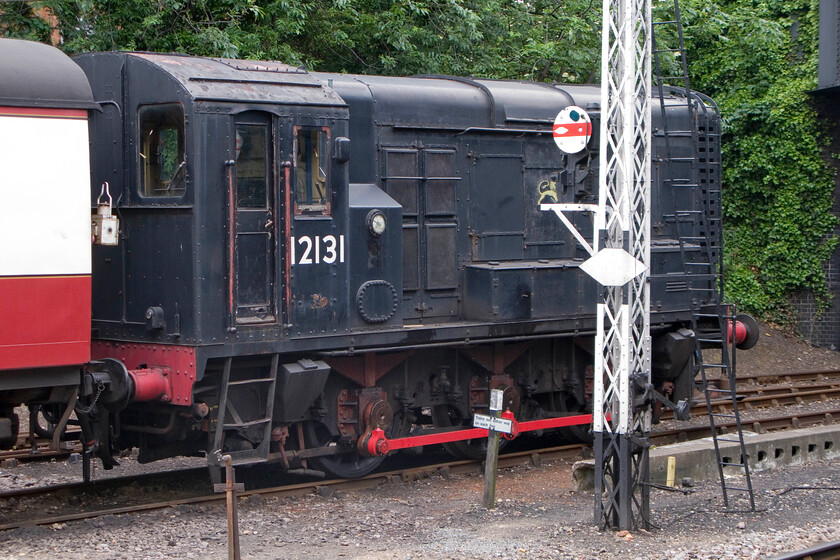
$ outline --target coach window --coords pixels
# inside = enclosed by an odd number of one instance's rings
[[[322,129],[313,129],[297,128],[295,138],[295,214],[329,214],[330,208],[327,170],[329,166],[328,141],[328,133]]]
[[[173,197],[182,195],[186,188],[186,168],[184,152],[184,110],[181,104],[174,103],[170,104],[148,105],[139,107],[138,118],[140,135],[139,148],[139,169],[142,194],[148,197]]]

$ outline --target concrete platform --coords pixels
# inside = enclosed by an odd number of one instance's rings
[[[840,457],[840,425],[827,425],[786,431],[760,434],[744,431],[744,441],[751,473],[783,466]],[[667,458],[673,455],[676,459],[676,479],[677,484],[684,476],[700,480],[715,479],[719,476],[712,437],[702,439],[653,448],[650,454],[650,472],[651,482],[664,484],[666,480]],[[737,434],[718,436],[722,457],[725,462],[740,462]],[[724,474],[742,474],[743,470],[737,467],[728,467],[724,469]],[[725,439],[735,439],[735,442],[726,442]]]
[[[744,440],[751,472],[758,472],[784,466],[840,457],[840,424],[761,434],[744,431]],[[675,481],[677,486],[685,476],[698,481],[717,479],[719,475],[713,441],[711,437],[652,448],[650,454],[650,481],[659,484],[666,484],[668,457],[673,456],[676,461]],[[576,462],[573,468],[574,477],[579,491],[591,491],[594,472],[594,460]],[[722,458],[727,462],[739,462],[739,447],[736,435],[724,435],[718,437]],[[743,474],[742,469],[735,467],[726,467],[725,474]],[[731,442],[725,439],[735,439]]]

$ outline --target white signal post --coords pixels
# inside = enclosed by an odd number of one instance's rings
[[[581,268],[602,284],[601,299],[597,306],[593,423],[595,450],[595,523],[601,527],[622,529],[649,528],[649,456],[650,408],[646,406],[633,407],[633,402],[641,387],[650,383],[651,367],[649,276],[650,261],[651,67],[651,0],[603,0],[602,71],[600,130],[599,205],[563,204],[541,204],[541,210],[553,210],[592,257]],[[564,212],[591,212],[594,220],[591,244],[575,229]]]

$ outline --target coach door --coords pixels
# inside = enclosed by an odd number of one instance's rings
[[[250,112],[237,116],[235,123],[235,156],[232,179],[233,264],[232,292],[235,323],[240,325],[273,323],[277,321],[278,313],[276,295],[277,266],[279,242],[276,193],[274,156],[275,152],[271,117],[262,113]]]

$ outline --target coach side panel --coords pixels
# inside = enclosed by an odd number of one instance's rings
[[[84,363],[89,360],[91,303],[91,260],[90,197],[87,111],[71,109],[8,107],[0,107],[0,255],[0,369],[32,368]]]

